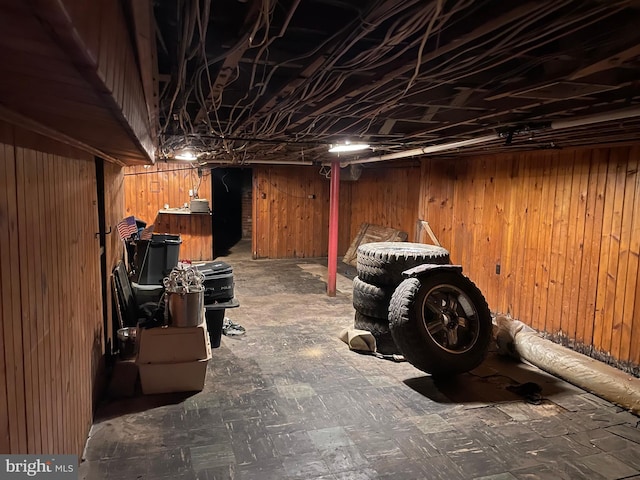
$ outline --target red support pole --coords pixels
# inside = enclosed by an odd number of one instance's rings
[[[331,166],[330,193],[329,239],[328,250],[328,272],[327,295],[332,297],[336,295],[337,260],[338,244],[338,239],[339,197],[340,161],[332,161]]]

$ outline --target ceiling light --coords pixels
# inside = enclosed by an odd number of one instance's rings
[[[354,143],[346,142],[343,144],[339,144],[331,145],[329,152],[331,153],[335,153],[354,152],[364,150],[369,148],[370,146],[369,144],[359,143]]]
[[[180,153],[175,154],[174,159],[179,160],[190,161],[194,161],[198,158],[194,151],[190,149],[184,149],[179,152]]]

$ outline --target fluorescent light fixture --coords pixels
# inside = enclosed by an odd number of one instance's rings
[[[369,144],[359,143],[351,143],[347,141],[343,144],[339,144],[331,145],[329,152],[331,153],[335,153],[354,152],[364,150],[369,148],[370,146]]]
[[[196,159],[198,158],[192,149],[183,149],[173,157],[177,160],[192,161],[198,160]]]

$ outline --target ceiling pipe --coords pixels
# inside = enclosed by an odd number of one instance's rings
[[[433,153],[469,146],[485,143],[496,140],[501,137],[497,134],[494,134],[466,140],[452,142],[444,144],[434,145],[414,149],[401,152],[392,153],[379,156],[350,160],[342,163],[343,166],[354,164],[359,164],[397,159],[423,155]]]
[[[391,160],[423,155],[461,148],[491,142],[502,138],[501,134],[493,134],[471,139],[430,146],[373,157],[361,158],[341,162],[341,166],[347,166],[353,164],[360,164]],[[540,129],[548,128],[554,130],[566,129],[617,120],[621,120],[640,116],[640,106],[634,107],[569,119],[555,120],[548,123]]]
[[[313,165],[313,162],[308,160],[301,161],[287,160],[244,160],[241,162],[236,162],[228,160],[222,159],[208,159],[203,161],[203,163],[210,164],[219,164],[233,166],[244,166],[254,164],[258,165],[262,164],[267,165],[290,165],[309,166]]]
[[[550,128],[556,130],[584,126],[596,123],[600,123],[609,121],[620,120],[640,116],[640,106],[636,106],[630,108],[617,110],[593,115],[564,120],[555,120],[551,122]]]
[[[300,161],[291,160],[289,161],[285,160],[281,161],[277,160],[247,160],[243,163],[257,164],[261,164],[284,165],[295,165],[308,166],[313,165],[313,161],[306,161],[308,160]]]

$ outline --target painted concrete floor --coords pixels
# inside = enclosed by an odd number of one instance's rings
[[[350,296],[352,269],[342,267],[337,298],[326,297],[321,260],[252,261],[244,241],[223,259],[233,266],[240,309],[227,310],[227,316],[248,330],[242,337],[224,337],[209,364],[205,389],[197,394],[144,396],[110,401],[101,407],[91,431],[79,477],[98,480],[117,479],[251,480],[310,479],[322,480],[411,479],[640,479],[640,418],[533,367],[491,355],[481,367],[446,384],[435,384],[430,377],[406,363],[395,363],[353,353],[336,337],[343,327],[351,326],[354,313]],[[541,384],[544,401],[534,406],[507,390],[506,386],[531,381]]]

